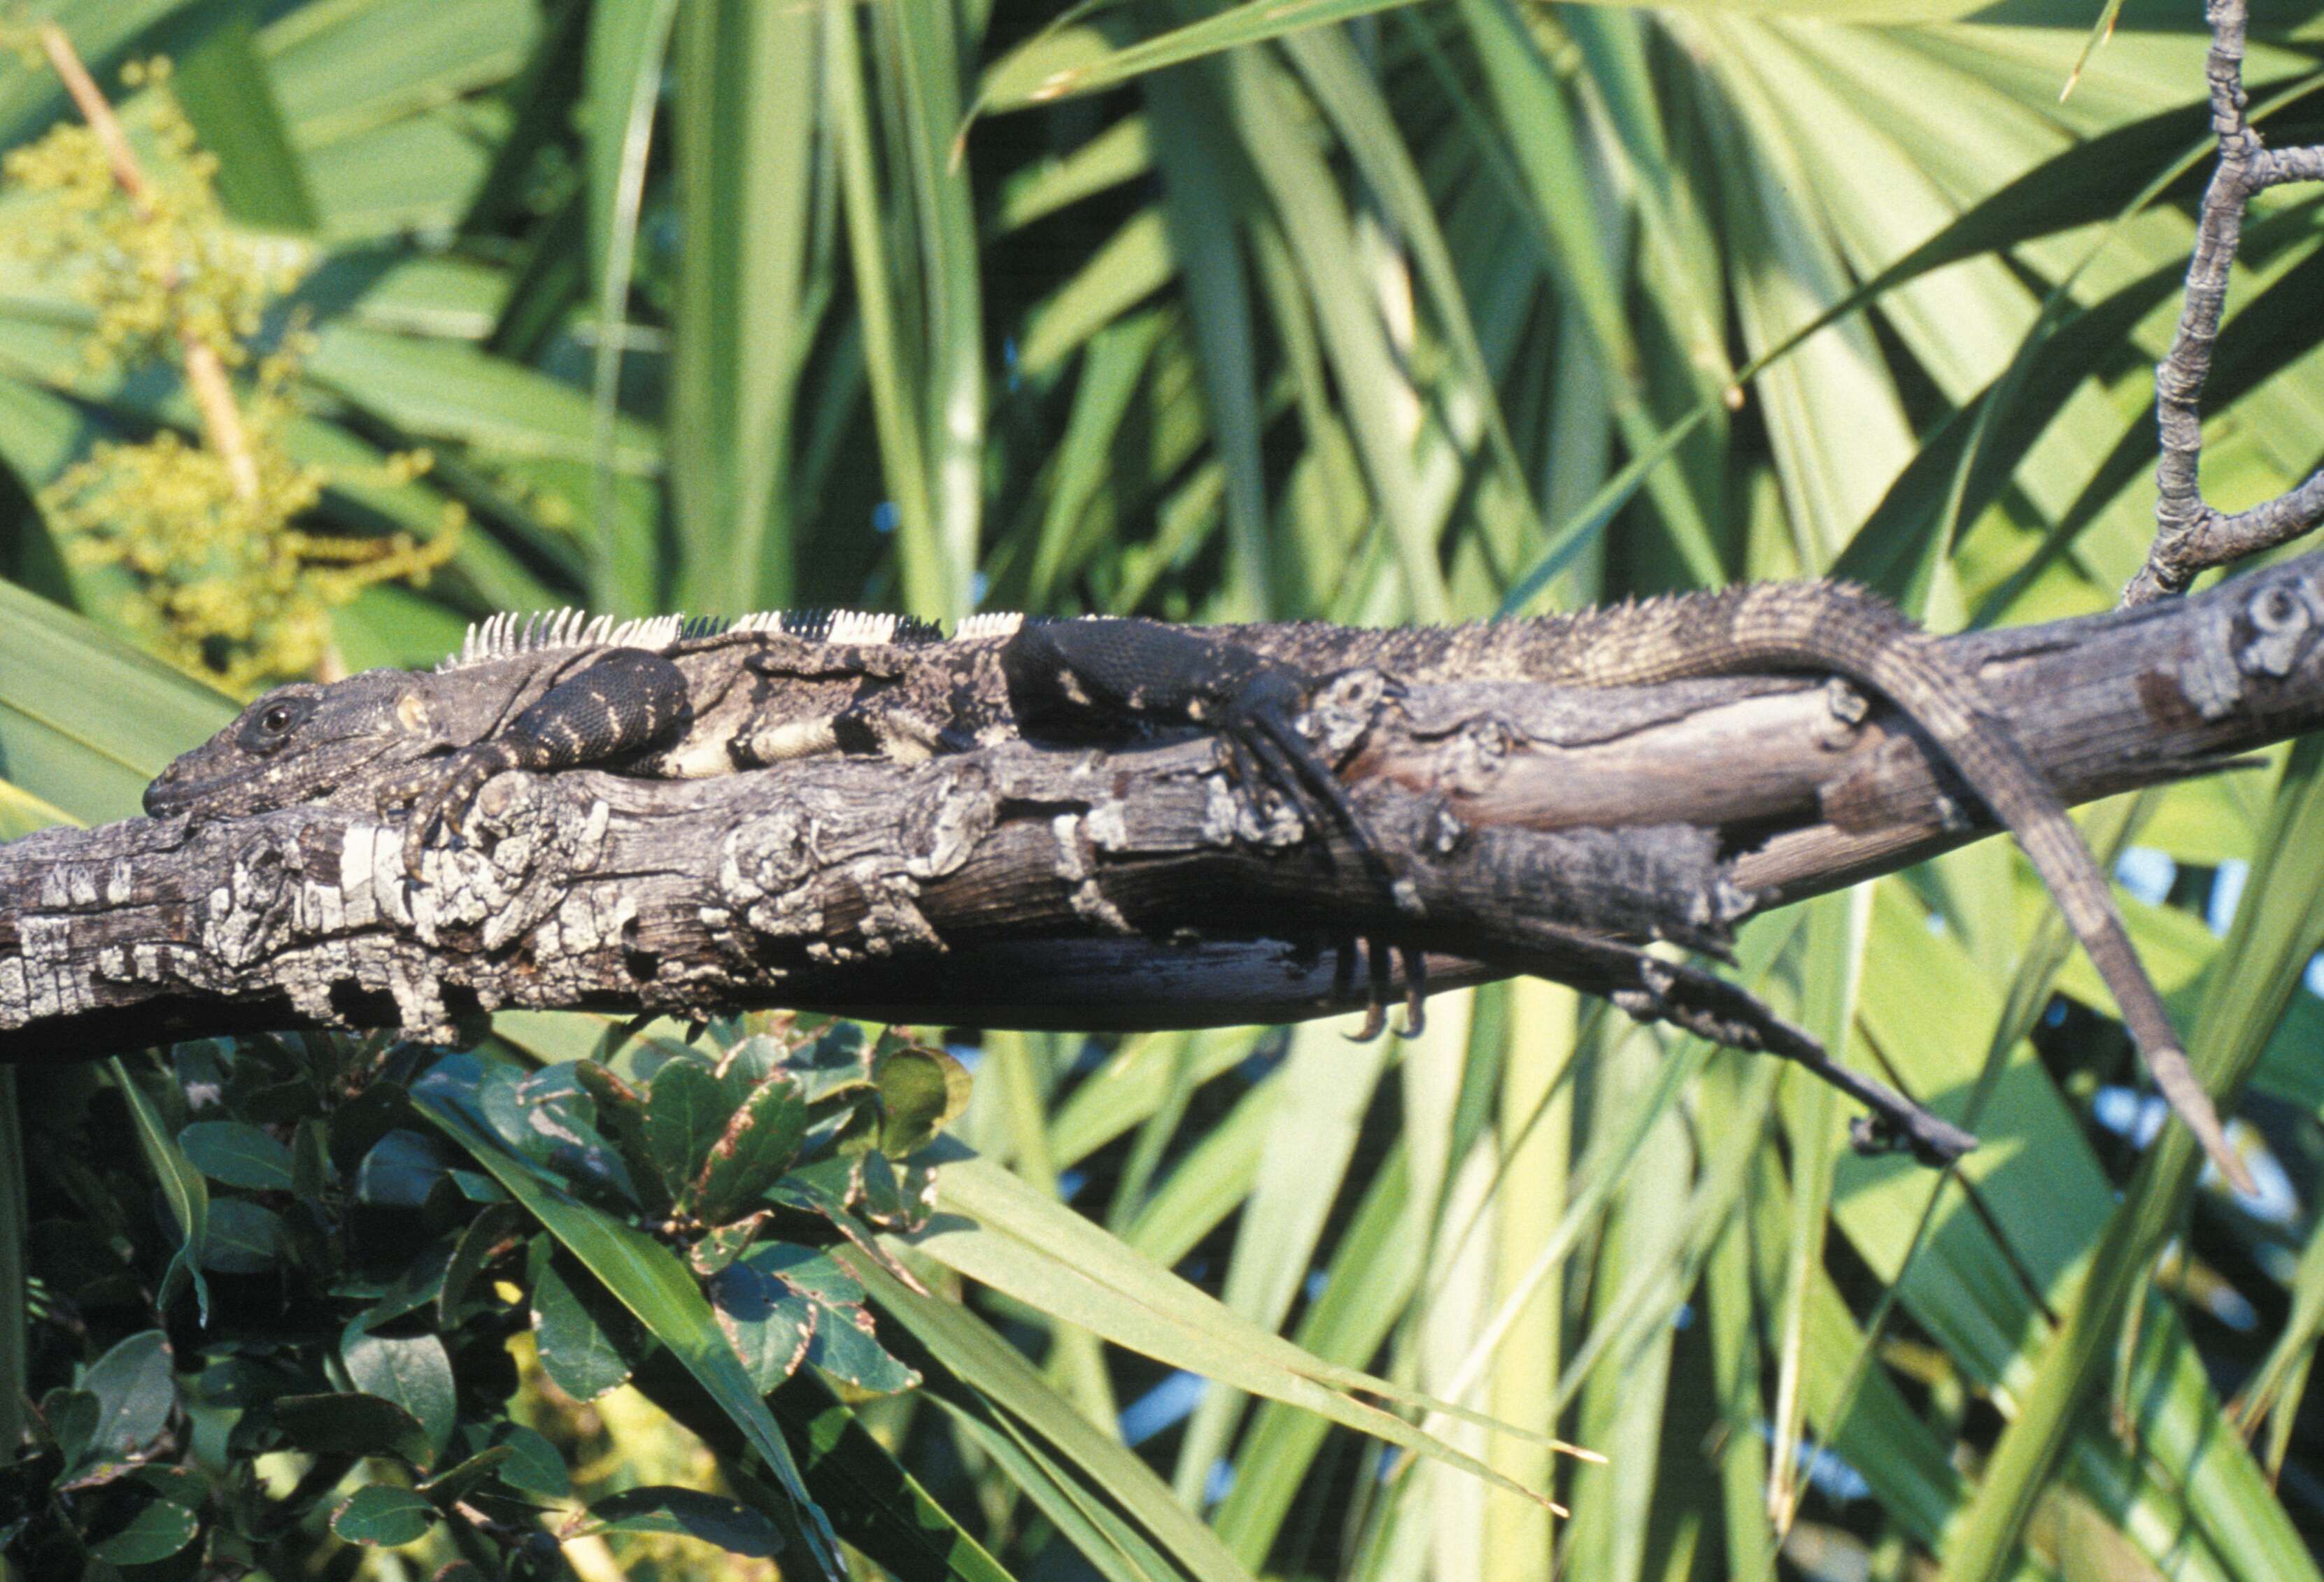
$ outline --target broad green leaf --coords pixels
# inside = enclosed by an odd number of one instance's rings
[[[188,1160],[209,1178],[226,1185],[253,1190],[289,1190],[292,1183],[292,1159],[289,1146],[256,1127],[235,1121],[198,1121],[180,1130],[177,1143]]]
[[[437,1140],[423,1133],[399,1128],[382,1136],[364,1155],[356,1172],[355,1185],[358,1200],[375,1207],[417,1209],[424,1205],[437,1183],[445,1177],[451,1162]]]
[[[921,1381],[918,1372],[899,1361],[879,1342],[875,1325],[868,1311],[859,1306],[817,1303],[817,1316],[807,1353],[808,1360],[825,1375],[872,1393],[890,1394],[914,1387]]]
[[[593,1531],[678,1535],[708,1543],[733,1553],[758,1557],[772,1556],[782,1547],[779,1534],[762,1515],[736,1502],[682,1487],[650,1485],[630,1489],[596,1501],[589,1507]]]
[[[809,1298],[749,1257],[732,1263],[707,1281],[705,1288],[719,1323],[761,1393],[772,1392],[792,1375],[808,1355],[809,1344],[818,1326],[819,1309]]]
[[[807,1358],[825,1373],[864,1389],[888,1394],[918,1384],[918,1375],[892,1357],[878,1341],[875,1324],[864,1306],[866,1289],[850,1271],[827,1252],[778,1242],[755,1248],[742,1262],[762,1279],[773,1281],[806,1298],[814,1307],[812,1332],[807,1340]]]
[[[78,1386],[97,1400],[99,1413],[87,1440],[91,1448],[115,1456],[128,1457],[144,1449],[164,1429],[178,1403],[167,1338],[161,1330],[145,1330],[118,1342],[88,1368]]]
[[[242,1199],[222,1198],[208,1204],[207,1235],[200,1253],[201,1267],[215,1274],[259,1274],[272,1269],[282,1248],[284,1233],[280,1216],[263,1206]]]
[[[629,1314],[580,1268],[560,1269],[561,1257],[544,1255],[546,1245],[538,1242],[530,1270],[532,1327],[544,1370],[566,1393],[579,1401],[591,1401],[627,1381],[640,1342]]]
[[[68,1465],[79,1465],[91,1448],[102,1409],[95,1394],[82,1391],[59,1389],[47,1392],[41,1403],[42,1415]]]
[[[125,1524],[88,1545],[91,1559],[111,1566],[132,1567],[155,1564],[180,1552],[198,1536],[201,1523],[195,1512],[163,1499],[155,1499],[141,1506]]]
[[[971,1077],[958,1061],[941,1049],[914,1045],[895,1050],[880,1058],[872,1077],[882,1104],[880,1151],[894,1159],[905,1159],[928,1145],[966,1108],[971,1094]]]
[[[270,1415],[295,1448],[318,1455],[394,1456],[416,1467],[427,1464],[434,1451],[426,1430],[403,1408],[381,1397],[354,1393],[280,1396],[270,1403]]]
[[[726,1134],[733,1108],[717,1080],[707,1068],[692,1060],[678,1059],[664,1066],[652,1081],[648,1094],[645,1135],[655,1164],[674,1200],[690,1208],[693,1190],[712,1152]]]
[[[438,1451],[447,1443],[458,1413],[450,1359],[442,1340],[435,1335],[387,1336],[355,1329],[342,1338],[340,1355],[349,1378],[356,1389],[398,1405],[421,1425]]]
[[[370,1547],[396,1548],[418,1542],[442,1516],[424,1497],[410,1490],[383,1485],[369,1485],[356,1491],[330,1518],[331,1531],[345,1541]]]
[[[552,1499],[565,1499],[570,1495],[570,1480],[563,1455],[537,1430],[512,1422],[494,1430],[494,1448],[509,1449],[511,1455],[498,1465],[495,1475],[507,1486]]]
[[[760,1083],[733,1113],[724,1133],[713,1145],[688,1195],[697,1213],[709,1224],[721,1225],[759,1200],[797,1157],[811,1119],[797,1081],[779,1074]]]
[[[715,1399],[803,1512],[825,1564],[836,1568],[842,1564],[827,1521],[807,1495],[789,1451],[690,1274],[673,1255],[643,1233],[550,1187],[506,1148],[467,1106],[483,1065],[472,1057],[454,1056],[440,1062],[413,1090],[414,1102],[431,1121],[473,1155],[663,1344]]]

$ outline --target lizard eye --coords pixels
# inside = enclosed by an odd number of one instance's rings
[[[249,717],[239,734],[239,743],[245,750],[264,755],[282,748],[312,712],[316,702],[309,696],[291,695],[265,700]]]

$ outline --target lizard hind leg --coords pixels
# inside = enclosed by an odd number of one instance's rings
[[[1314,749],[1277,708],[1262,705],[1235,707],[1222,723],[1222,731],[1238,750],[1260,766],[1264,780],[1286,796],[1311,833],[1323,834],[1319,806],[1343,831],[1360,854],[1368,871],[1386,884],[1392,876],[1384,852],[1336,777],[1318,758]]]
[[[1906,1151],[1925,1166],[1946,1166],[1978,1145],[1977,1136],[1881,1083],[1834,1061],[1810,1033],[1784,1019],[1744,989],[1708,971],[1580,928],[1537,919],[1509,918],[1499,925],[1511,966],[1603,995],[1638,1022],[1664,1022],[1729,1048],[1767,1053],[1794,1062],[1825,1082],[1864,1104],[1870,1114],[1850,1122],[1851,1141],[1859,1153]]]

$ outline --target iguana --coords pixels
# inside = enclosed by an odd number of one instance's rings
[[[2008,729],[1984,711],[1979,686],[1905,617],[1868,593],[1840,583],[1756,584],[1531,620],[1376,631],[1310,622],[1187,628],[1128,618],[1042,621],[1013,616],[973,616],[950,639],[928,624],[890,615],[768,614],[721,621],[495,616],[433,672],[370,671],[331,684],[296,684],[263,694],[221,733],[169,766],[144,796],[149,814],[216,819],[323,799],[409,806],[405,858],[413,873],[439,827],[456,834],[481,786],[496,773],[597,765],[638,776],[676,777],[720,774],[820,753],[876,753],[904,762],[1025,736],[1091,739],[1186,725],[1218,732],[1242,774],[1275,786],[1309,820],[1332,819],[1376,869],[1386,862],[1341,785],[1299,728],[1308,699],[1331,675],[1366,667],[1394,683],[1501,680],[1601,687],[1768,670],[1834,674],[1874,689],[1927,734],[2024,850],[2107,985],[2161,1090],[2233,1184],[2251,1185],[2133,948],[2102,874],[2055,795]]]

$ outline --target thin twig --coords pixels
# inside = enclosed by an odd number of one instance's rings
[[[179,332],[188,385],[198,410],[207,446],[223,459],[237,500],[247,505],[257,499],[261,487],[259,470],[218,349],[183,324]],[[106,153],[114,180],[142,221],[152,218],[151,190],[121,122],[61,27],[51,21],[39,26],[39,38],[45,55]],[[166,286],[178,284],[175,271]]]
[[[2219,152],[2218,168],[2202,200],[2180,324],[2155,379],[2162,454],[2157,467],[2157,535],[2145,564],[2125,589],[2121,603],[2130,606],[2183,593],[2200,572],[2289,541],[2324,523],[2324,469],[2275,500],[2229,515],[2205,502],[2200,486],[2201,437],[2199,399],[2210,365],[2247,202],[2258,191],[2293,181],[2324,179],[2324,144],[2271,152],[2246,119],[2243,75],[2247,0],[2209,0],[2206,14],[2214,38],[2206,66]]]

